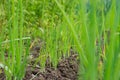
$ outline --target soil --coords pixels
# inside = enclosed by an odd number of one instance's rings
[[[31,65],[28,66],[26,70],[26,74],[24,79],[22,80],[77,80],[78,74],[79,62],[77,58],[78,57],[77,54],[76,54],[71,51],[71,55],[70,56],[66,58],[62,58],[58,63],[56,68],[53,67],[51,62],[50,62],[49,58],[46,60],[45,69],[44,71],[41,71],[40,66],[39,67],[37,66],[35,67]],[[32,63],[33,65],[34,61],[32,61]],[[37,49],[38,51],[38,47],[37,45]],[[35,54],[34,56],[36,56]]]
[[[60,61],[59,62],[56,69],[49,65],[52,63],[45,63],[47,64],[45,68],[45,71],[41,72],[40,71],[41,69],[37,67],[29,66],[27,68],[25,78],[22,80],[77,80],[78,74],[78,62],[76,58],[76,55],[71,55],[70,57],[63,59]]]
[[[5,80],[4,70],[1,68],[0,69],[0,80]]]
[[[34,66],[35,62],[35,59],[40,55],[39,52],[40,54],[41,45],[39,44],[35,45],[31,48],[30,60],[31,60],[28,64],[27,69],[26,67],[26,72],[25,76],[23,80],[77,80],[78,75],[79,63],[77,56],[78,57],[76,53],[72,51],[70,51],[71,55],[69,57],[65,58],[63,57],[58,63],[56,68],[53,67],[51,61],[50,63],[49,56],[47,60],[46,59],[45,69],[43,70],[41,69],[40,64],[41,63],[37,63],[37,66]],[[4,70],[2,69],[1,68],[2,72],[0,74],[0,80],[6,80],[5,77]]]

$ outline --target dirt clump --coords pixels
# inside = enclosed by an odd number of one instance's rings
[[[40,68],[38,68],[34,67],[34,68],[31,66],[30,66],[27,68],[25,78],[22,80],[77,80],[78,75],[78,71],[79,65],[78,64],[77,55],[75,54],[73,54],[67,58],[64,58],[58,62],[56,69],[54,68],[52,68],[54,67],[49,65],[52,63],[48,62],[50,63],[47,62],[45,67],[45,71],[43,72],[40,71]]]

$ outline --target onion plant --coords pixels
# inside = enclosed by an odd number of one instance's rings
[[[6,65],[4,66],[6,68],[7,65],[7,68],[10,70],[7,70],[5,68],[6,79],[7,80],[22,80],[25,74],[25,70],[27,62],[27,58],[29,53],[29,47],[28,49],[29,42],[28,44],[29,40],[26,40],[27,46],[26,44],[26,48],[24,45],[24,41],[22,41],[26,38],[23,39],[24,36],[23,35],[24,18],[23,9],[23,4],[22,0],[18,0],[16,3],[14,0],[8,0],[8,2],[6,2],[8,8],[5,10],[9,11],[5,14],[7,14],[6,18],[7,16],[7,23],[6,25],[9,30],[9,35],[8,35],[10,40],[6,41],[4,41],[2,40],[0,44],[4,46],[4,44],[8,44],[9,48],[6,54],[3,50],[5,49],[1,50],[2,53],[1,53],[3,57],[4,60],[3,61],[4,63],[2,64]],[[27,38],[25,39],[29,39],[31,38]],[[7,53],[7,57],[6,55]]]
[[[80,59],[79,73],[78,80],[119,80],[120,78],[120,43],[120,1],[118,0],[42,0],[38,1],[34,0],[26,1],[28,0],[22,1],[24,0],[8,0],[7,5],[7,11],[6,15],[7,19],[7,27],[9,30],[9,40],[5,41],[2,34],[0,36],[0,49],[0,56],[2,56],[3,63],[7,66],[10,71],[10,72],[7,70],[5,71],[7,80],[22,80],[25,74],[25,70],[27,62],[27,58],[29,53],[29,47],[28,49],[29,43],[28,44],[30,37],[24,37],[24,31],[26,32],[25,33],[30,30],[33,32],[29,34],[34,36],[32,37],[36,37],[36,35],[39,35],[39,37],[43,43],[42,47],[40,50],[40,55],[37,60],[41,62],[41,67],[43,68],[45,67],[45,63],[47,61],[48,57],[53,64],[53,67],[56,67],[58,62],[61,58],[62,57],[66,57],[70,55],[70,52],[69,52],[71,48],[79,54],[78,59]],[[9,46],[7,54],[9,55],[6,58],[4,52],[5,50],[3,46],[6,44]],[[27,45],[27,47],[24,43],[26,39]],[[27,28],[30,26],[29,30]],[[24,12],[26,16],[24,16]],[[32,28],[35,27],[34,29]],[[25,30],[23,29],[26,28]]]
[[[107,12],[107,14],[104,12],[105,8],[103,5],[101,11],[100,15],[97,15],[97,8],[98,1],[90,0],[88,2],[90,6],[89,5],[89,10],[87,14],[86,12],[87,10],[86,6],[86,2],[81,0],[79,5],[80,5],[79,9],[80,13],[80,18],[81,24],[78,26],[82,28],[80,29],[81,35],[81,43],[78,38],[79,33],[78,35],[75,31],[75,27],[77,26],[73,26],[74,22],[73,24],[71,20],[71,15],[69,18],[68,16],[64,9],[63,10],[61,3],[56,0],[55,1],[57,5],[61,11],[62,13],[64,18],[68,24],[68,26],[73,35],[73,39],[77,42],[75,44],[77,45],[80,56],[81,63],[83,63],[85,70],[85,71],[82,77],[83,77],[84,80],[94,80],[98,79],[99,72],[98,68],[96,68],[101,66],[98,64],[100,60],[99,56],[104,53],[106,58],[104,60],[102,65],[104,66],[100,71],[102,71],[103,76],[101,76],[101,79],[105,80],[109,80],[115,78],[113,79],[118,80],[120,76],[119,75],[115,77],[112,76],[112,73],[116,71],[113,70],[118,68],[114,68],[117,63],[115,62],[119,62],[119,58],[116,59],[115,56],[116,55],[120,54],[118,53],[120,52],[116,49],[120,46],[117,46],[119,43],[118,35],[114,35],[118,32],[117,31],[119,25],[119,10],[116,10],[116,0],[112,0],[111,3],[112,3],[111,6],[110,11]],[[99,44],[103,44],[101,42],[101,38],[104,38],[103,45],[104,47],[105,45],[105,53],[104,51]],[[97,39],[98,37],[98,48],[101,48],[99,54],[98,53],[96,44]],[[105,32],[108,28],[110,31],[110,33],[105,33]],[[100,18],[102,19],[102,22],[99,22]],[[110,41],[109,43],[109,39],[110,37]],[[95,55],[98,54],[97,56]],[[117,11],[118,13],[116,13]],[[102,14],[102,18],[101,16]],[[101,31],[100,29],[101,27]],[[115,46],[116,44],[116,48]],[[117,50],[118,52],[116,52]],[[104,2],[103,3],[104,5]],[[102,26],[99,26],[100,25]],[[102,36],[103,35],[105,36]]]

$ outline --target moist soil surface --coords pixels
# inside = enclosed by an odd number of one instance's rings
[[[28,67],[27,65],[25,76],[23,80],[79,80],[77,79],[78,75],[79,63],[77,56],[78,57],[76,53],[71,50],[70,52],[70,56],[69,56],[66,58],[62,58],[58,63],[56,68],[53,67],[51,61],[50,63],[49,56],[47,60],[46,59],[45,69],[43,70],[41,69],[40,64],[41,63],[37,63],[37,66],[34,66],[35,62],[35,59],[39,56],[40,46],[36,45],[31,49],[31,55],[29,56],[33,56],[32,57],[29,63],[28,62]],[[0,80],[6,80],[5,77],[4,71],[3,69],[0,70],[3,70],[0,74]]]

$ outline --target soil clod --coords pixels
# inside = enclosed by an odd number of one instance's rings
[[[32,80],[77,80],[78,74],[78,70],[79,66],[77,58],[77,55],[75,54],[70,55],[68,58],[65,58],[58,62],[56,70],[52,65],[51,67],[51,61],[50,63],[49,58],[46,62],[45,71],[44,72],[40,72],[40,69],[34,67],[34,68],[31,66],[28,67],[26,71],[26,74],[24,80],[30,80],[32,77]]]

